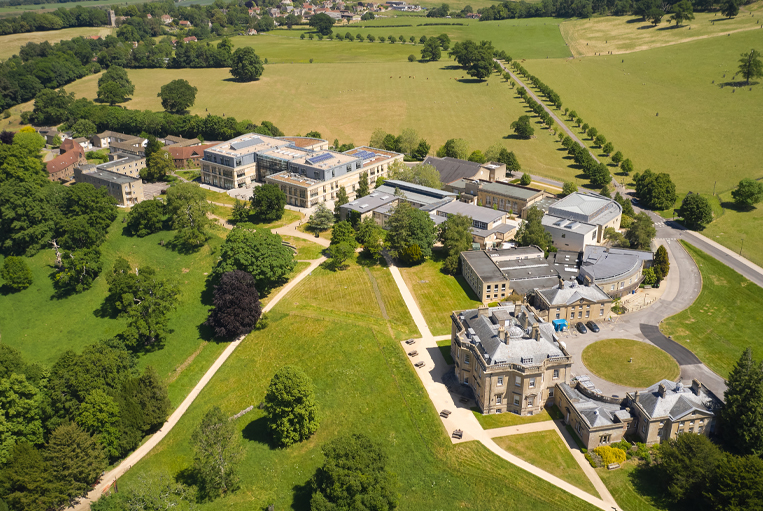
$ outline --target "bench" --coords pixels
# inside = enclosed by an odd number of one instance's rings
[[[416,341],[413,339],[409,339],[404,342],[409,345],[415,344]]]
[[[440,416],[447,419],[452,412],[448,410],[445,409],[440,412]]]
[[[418,368],[424,367],[423,366],[426,364],[422,361],[415,363],[415,366]]]
[[[452,434],[452,437],[456,439],[462,439],[463,435],[463,431],[459,429],[455,430],[454,430]]]
[[[607,466],[608,471],[609,470],[614,470],[620,468],[620,464],[618,463],[612,463]]]
[[[418,351],[415,350],[410,352],[407,354],[411,357],[414,357],[418,355]]]

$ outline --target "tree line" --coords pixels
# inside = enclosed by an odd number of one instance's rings
[[[74,27],[93,27],[107,25],[106,11],[99,8],[89,8],[77,6],[68,10],[62,7],[50,13],[43,13],[25,12],[19,16],[0,19],[0,35],[5,35],[38,31],[57,30]]]

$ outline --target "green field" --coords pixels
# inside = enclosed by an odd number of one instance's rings
[[[291,236],[282,236],[283,241],[287,242],[296,247],[297,247],[297,251],[296,258],[299,260],[312,260],[320,258],[325,247],[318,244],[302,238]]]
[[[763,207],[760,206],[750,211],[740,211],[734,207],[730,191],[719,195],[721,203],[724,207],[722,216],[714,221],[702,231],[702,234],[738,253],[742,250],[742,255],[758,265],[763,265],[763,213]]]
[[[166,381],[170,382],[170,396],[174,405],[178,404],[226,345],[208,341],[211,334],[200,325],[205,321],[210,304],[202,298],[206,285],[206,275],[211,269],[216,259],[214,251],[222,242],[223,230],[215,231],[208,244],[195,254],[185,255],[159,245],[160,240],[171,240],[173,232],[164,231],[142,238],[122,235],[124,212],[120,210],[118,218],[110,228],[106,242],[102,246],[104,272],[110,270],[117,255],[126,258],[132,267],[148,265],[156,269],[159,274],[176,280],[180,288],[179,303],[176,311],[170,313],[169,327],[171,331],[163,349],[140,355],[139,366],[153,365]],[[124,330],[125,320],[109,317],[102,309],[108,286],[104,277],[99,277],[90,290],[60,300],[53,298],[54,291],[50,277],[56,257],[52,250],[43,250],[28,261],[34,275],[34,285],[20,293],[0,294],[0,323],[2,342],[20,350],[28,361],[52,365],[63,352],[70,349],[78,352],[86,345],[112,337]]]
[[[659,483],[655,481],[651,481],[641,477],[634,462],[627,462],[618,469],[614,470],[609,470],[601,468],[596,471],[611,494],[623,511],[663,511],[667,509],[658,503],[656,498],[652,498],[649,494],[655,494],[655,488]]]
[[[597,376],[614,383],[630,387],[645,388],[663,379],[673,380],[679,376],[679,366],[673,358],[662,350],[650,344],[628,339],[607,339],[588,345],[581,354],[581,358],[587,369]]]
[[[400,268],[401,273],[408,287],[417,303],[432,334],[436,336],[449,334],[451,330],[450,314],[454,311],[478,307],[481,303],[466,282],[461,276],[454,277],[441,272],[442,260],[439,253],[435,252],[435,258],[426,261],[414,267]]]
[[[64,40],[69,40],[81,36],[99,35],[103,37],[112,33],[114,29],[107,27],[78,27],[52,31],[31,32],[7,35],[0,36],[0,60],[4,60],[19,53],[20,47],[30,42],[39,43],[44,41],[48,41],[54,43]]]
[[[120,490],[134,484],[139,473],[163,473],[172,476],[193,465],[189,434],[206,411],[215,404],[231,415],[253,404],[256,408],[235,423],[241,431],[245,454],[240,466],[241,489],[224,499],[200,505],[200,509],[262,509],[272,502],[276,509],[308,509],[309,494],[307,482],[321,462],[320,445],[342,434],[362,431],[382,443],[390,458],[389,468],[398,475],[399,509],[453,509],[463,507],[490,510],[592,509],[588,505],[496,457],[475,441],[453,447],[425,392],[400,346],[398,341],[412,335],[415,328],[388,269],[372,267],[389,320],[384,319],[366,270],[354,263],[338,274],[319,268],[271,311],[269,327],[251,334],[232,355],[161,444],[120,480]],[[322,424],[314,438],[285,450],[270,447],[263,412],[256,407],[262,400],[268,383],[275,370],[286,363],[298,365],[314,380]]]
[[[526,461],[595,496],[599,496],[593,485],[570,452],[566,444],[555,430],[544,431],[494,438],[495,442],[506,451]]]
[[[552,420],[555,418],[561,418],[561,416],[555,408],[544,409],[541,413],[530,416],[520,416],[513,413],[507,413],[483,415],[476,407],[472,409],[474,415],[480,424],[484,429],[490,429],[528,424]]]
[[[702,276],[702,291],[691,307],[663,321],[661,325],[662,331],[694,352],[708,367],[723,377],[727,377],[734,365],[738,360],[745,348],[752,346],[755,358],[763,358],[763,343],[761,343],[756,321],[763,301],[763,289],[752,283],[736,272],[691,245],[684,243],[684,245],[697,264]]]

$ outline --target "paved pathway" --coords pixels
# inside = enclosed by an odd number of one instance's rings
[[[107,488],[111,486],[114,482],[151,451],[173,428],[207,384],[244,339],[244,335],[229,344],[179,406],[171,415],[158,432],[153,435],[143,444],[117,466],[102,477],[100,483],[88,494],[87,498],[82,499],[73,509],[78,510],[86,510],[90,508],[90,503],[98,499]],[[268,312],[301,281],[326,260],[325,256],[311,262],[310,266],[283,287],[263,309],[263,312]]]
[[[471,401],[462,404],[457,394],[451,394],[442,382],[442,378],[451,368],[445,361],[431,333],[421,312],[397,267],[391,266],[390,270],[413,319],[421,334],[421,338],[412,345],[407,345],[404,341],[400,344],[406,352],[418,351],[418,355],[410,358],[412,364],[423,361],[425,366],[415,369],[436,409],[440,411],[446,409],[452,412],[448,418],[440,418],[453,443],[477,440],[498,456],[544,480],[601,509],[609,511],[618,508],[616,503],[595,473],[593,483],[602,496],[602,500],[537,467],[526,462],[504,450],[493,441],[491,434],[483,429],[470,409]],[[455,429],[461,429],[464,433],[461,440],[453,439],[451,435]],[[527,425],[537,428],[544,428],[548,426]]]

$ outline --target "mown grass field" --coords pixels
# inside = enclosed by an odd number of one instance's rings
[[[14,34],[0,36],[0,60],[6,60],[15,54],[19,54],[20,47],[30,42],[39,43],[44,41],[48,41],[52,44],[64,40],[69,40],[77,37],[84,36],[99,35],[102,37],[113,33],[114,29],[107,27],[78,27],[52,31],[45,31]],[[64,4],[69,6],[73,4]],[[63,4],[55,4],[59,6]]]
[[[702,276],[702,290],[692,306],[678,314],[663,321],[661,325],[662,331],[691,350],[710,368],[723,377],[727,376],[747,346],[752,346],[754,356],[759,359],[763,357],[763,345],[758,334],[757,320],[763,299],[763,289],[752,283],[736,272],[691,245],[684,243],[684,246],[697,264]]]
[[[694,20],[685,22],[679,27],[668,21],[670,15],[665,16],[662,23],[655,26],[639,17],[627,16],[610,16],[568,21],[561,24],[560,31],[574,56],[591,56],[612,52],[616,54],[634,52],[664,46],[682,43],[700,39],[722,36],[742,30],[760,30],[759,18],[750,14],[759,14],[763,8],[763,2],[756,2],[749,5],[740,6],[739,15],[732,19],[726,18],[717,12],[696,12]]]
[[[520,416],[513,413],[507,413],[483,415],[476,407],[472,409],[474,415],[477,419],[483,429],[490,429],[528,424],[533,423],[553,420],[552,414],[558,415],[554,408],[544,409],[541,413],[530,416]]]
[[[282,236],[283,241],[286,241],[297,248],[296,258],[299,260],[312,260],[320,258],[323,254],[322,253],[325,248],[319,244],[298,237],[290,236]]]
[[[661,349],[643,342],[627,339],[607,339],[588,345],[581,354],[581,358],[587,369],[594,374],[611,382],[630,387],[645,388],[663,379],[674,380],[679,374],[679,366],[673,358]]]
[[[723,215],[716,219],[702,231],[702,234],[725,246],[735,252],[741,251],[744,257],[759,265],[763,266],[763,221],[763,207],[759,206],[749,211],[736,209],[733,205],[733,200],[729,191],[720,195],[720,202],[724,206]]]
[[[602,468],[596,470],[608,490],[623,511],[665,511],[665,507],[661,506],[650,494],[654,494],[655,487],[660,483],[656,481],[648,481],[637,477],[637,465],[633,462],[627,462],[616,470],[609,470]],[[637,490],[637,486],[641,491]]]
[[[162,349],[139,355],[139,367],[153,365],[166,381],[170,382],[170,394],[173,404],[178,404],[225,346],[211,341],[211,333],[203,325],[211,302],[205,293],[207,275],[216,261],[215,252],[225,235],[221,228],[214,231],[209,243],[195,254],[181,254],[159,244],[160,240],[170,241],[174,233],[164,231],[142,238],[122,235],[124,212],[120,210],[118,218],[111,227],[106,241],[102,246],[103,273],[89,290],[63,299],[53,298],[54,291],[50,277],[54,267],[55,257],[53,250],[43,250],[28,261],[34,275],[34,284],[20,293],[0,293],[0,326],[3,342],[21,351],[28,361],[52,365],[65,350],[78,352],[86,345],[115,336],[125,329],[125,320],[111,317],[101,308],[109,290],[103,275],[112,268],[115,259],[119,256],[126,258],[133,267],[146,265],[155,268],[159,274],[173,279],[178,283],[180,290],[178,308],[169,315],[170,334]]]
[[[120,480],[120,490],[135,484],[139,473],[163,473],[173,476],[192,465],[191,432],[208,408],[218,405],[230,416],[252,404],[256,409],[237,420],[245,455],[240,465],[241,489],[224,499],[200,505],[200,509],[259,509],[273,503],[276,509],[309,509],[309,479],[322,461],[320,445],[343,434],[362,432],[381,442],[390,457],[389,468],[398,475],[399,510],[465,508],[493,510],[591,509],[588,505],[494,456],[476,442],[452,446],[425,392],[397,341],[409,336],[414,325],[387,268],[370,268],[375,280],[390,284],[378,286],[390,320],[384,320],[365,269],[354,263],[338,274],[319,268],[273,309],[269,326],[248,336],[161,444]],[[314,380],[322,425],[313,438],[287,449],[271,448],[262,411],[258,409],[273,373],[285,363],[301,367]]]
[[[449,334],[451,330],[450,314],[454,311],[478,307],[481,303],[466,282],[461,276],[454,277],[441,272],[442,260],[436,251],[435,257],[413,267],[400,268],[401,273],[420,309],[432,334],[436,336]]]
[[[528,462],[593,495],[599,497],[598,493],[592,484],[570,452],[566,444],[555,430],[537,432],[494,438],[495,442],[506,451]]]
[[[527,111],[502,78],[495,74],[485,83],[472,83],[461,69],[449,69],[452,60],[423,64],[418,62],[354,63],[317,63],[311,64],[267,64],[261,81],[246,83],[231,82],[227,69],[159,70],[127,70],[136,88],[135,97],[124,105],[129,109],[161,110],[158,92],[162,85],[182,77],[199,89],[192,112],[203,116],[208,111],[220,115],[234,115],[239,120],[248,119],[258,123],[268,119],[287,134],[304,134],[314,129],[329,140],[339,139],[340,143],[367,144],[376,127],[398,135],[404,128],[413,128],[432,145],[432,153],[449,138],[465,138],[474,149],[486,150],[492,144],[500,144],[515,152],[525,172],[563,179],[572,173],[556,139],[546,129],[537,129],[535,138],[526,141],[508,137],[510,124]],[[383,45],[376,43],[304,42],[297,39],[299,45],[317,48],[335,46],[347,56],[353,55],[352,49],[381,47],[387,50],[401,45]],[[90,99],[96,98],[98,75],[92,75],[67,86],[66,90]],[[304,52],[300,58],[307,60],[311,55]],[[257,98],[243,102],[242,98]]]

